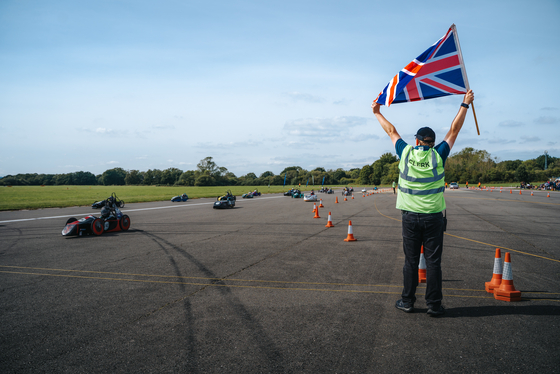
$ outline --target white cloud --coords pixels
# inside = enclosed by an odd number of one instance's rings
[[[525,143],[530,142],[536,142],[542,140],[538,137],[534,136],[522,136],[520,137]]]
[[[499,123],[499,126],[506,127],[520,127],[525,125],[521,122],[512,120],[507,120]]]
[[[297,101],[301,101],[309,103],[320,103],[325,102],[325,99],[321,97],[295,91],[293,92],[289,92],[285,95],[288,95],[292,100]]]
[[[534,120],[534,122],[537,124],[541,124],[545,125],[556,124],[560,122],[560,120],[556,117],[546,116],[542,116]]]

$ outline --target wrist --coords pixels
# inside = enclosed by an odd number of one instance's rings
[[[469,109],[469,105],[463,102],[462,104],[461,102],[461,107],[463,107],[467,109]]]

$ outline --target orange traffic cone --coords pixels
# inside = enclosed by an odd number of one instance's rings
[[[419,264],[418,275],[418,279],[419,283],[426,283],[426,274],[427,276],[426,264],[423,245],[422,244],[421,251]]]
[[[335,202],[336,203],[338,203],[338,197],[336,197]]]
[[[502,193],[502,190],[500,188],[500,193]]]
[[[512,189],[510,189],[510,194],[512,194]]]
[[[332,222],[331,216],[331,212],[329,212],[328,217],[328,222],[326,226],[324,227],[334,227],[333,223]]]
[[[350,199],[354,199],[354,195],[352,193],[352,198]]]
[[[550,197],[550,193],[548,191],[547,196],[548,199]]]
[[[343,240],[348,242],[352,241],[356,241],[358,239],[355,239],[353,235],[352,223],[353,222],[349,221],[348,232],[347,238]]]
[[[522,191],[520,190],[519,189],[519,194],[522,195]]]
[[[531,191],[531,196],[534,196],[533,191]]]
[[[504,265],[503,275],[501,284],[499,288],[494,288],[494,298],[500,300],[511,302],[512,301],[521,301],[521,292],[515,289],[513,282],[513,279],[509,252],[506,252],[505,256]]]
[[[320,203],[319,208],[324,208],[324,205],[322,203],[322,199],[320,199]]]
[[[485,288],[487,293],[493,293],[493,289],[500,287],[502,280],[502,272],[501,253],[500,249],[496,248],[494,263],[493,274],[492,278],[490,282],[485,282]]]
[[[315,212],[317,209],[316,203],[314,203],[313,210],[312,212]]]
[[[315,216],[312,218],[321,218],[319,215],[319,211],[318,206],[315,210]]]
[[[345,201],[347,201],[347,197],[345,195],[344,200]]]

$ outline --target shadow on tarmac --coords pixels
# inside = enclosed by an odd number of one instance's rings
[[[482,317],[506,315],[522,315],[539,316],[543,315],[548,316],[553,316],[560,315],[560,305],[556,306],[544,305],[525,305],[521,306],[506,305],[502,306],[462,307],[446,309],[443,318],[477,317]]]

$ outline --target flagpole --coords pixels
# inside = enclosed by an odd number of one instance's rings
[[[451,27],[453,28],[454,33],[454,37],[457,47],[460,61],[464,68],[464,77],[467,91],[471,89],[470,88],[466,71],[466,68],[463,59],[460,45],[457,31],[456,26],[454,23]],[[471,104],[476,127],[478,135],[480,136],[480,133],[474,106],[474,102],[471,103]]]

